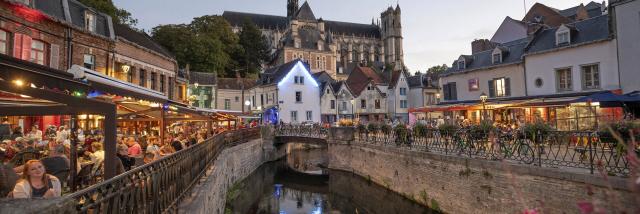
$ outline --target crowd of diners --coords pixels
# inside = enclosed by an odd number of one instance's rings
[[[9,134],[4,136],[0,145],[0,198],[47,198],[58,197],[70,190],[68,183],[73,178],[81,187],[97,183],[103,180],[105,156],[103,133],[97,129],[87,130],[77,129],[75,136],[68,126],[48,126],[43,133],[36,124],[26,132],[19,126],[13,129]],[[116,173],[120,174],[203,142],[217,134],[235,127],[215,126],[210,128],[202,123],[192,122],[185,122],[171,125],[166,130],[164,140],[157,135],[126,135],[121,133],[117,133],[117,158],[113,160],[116,165]],[[76,147],[77,152],[76,167],[76,176],[71,176],[71,142],[73,138],[77,140]]]

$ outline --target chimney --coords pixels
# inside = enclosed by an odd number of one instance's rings
[[[494,48],[497,46],[497,43],[492,42],[487,39],[476,39],[471,43],[472,47],[472,54],[473,54],[484,51],[493,49]]]

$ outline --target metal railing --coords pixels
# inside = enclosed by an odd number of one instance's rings
[[[224,149],[259,138],[259,128],[252,128],[225,132],[217,135],[201,143],[188,148],[161,159],[131,170],[108,180],[63,197],[63,201],[74,200],[78,213],[161,213],[174,212],[182,198],[187,194],[207,169]]]
[[[630,172],[628,156],[629,152],[615,140],[610,139],[600,136],[596,132],[552,131],[540,136],[527,136],[521,132],[507,133],[494,132],[488,133],[474,133],[470,130],[464,129],[450,130],[444,133],[437,129],[427,129],[418,133],[408,129],[402,134],[398,134],[394,129],[383,131],[379,130],[375,131],[359,130],[355,128],[355,143],[397,147],[403,149],[451,155],[465,156],[464,157],[530,165],[541,167],[554,168],[578,172],[583,171],[593,174],[600,168],[610,175],[627,176]],[[276,126],[276,136],[285,136],[319,138],[326,139],[328,129],[317,125],[285,125]],[[640,153],[637,149],[631,148],[631,152]]]
[[[489,160],[502,160],[513,163],[526,164],[543,167],[558,168],[566,170],[587,171],[592,174],[601,167],[609,174],[625,176],[630,173],[630,164],[627,158],[628,151],[621,148],[618,142],[599,137],[596,132],[570,132],[554,131],[542,136],[526,136],[522,134],[482,133],[473,133],[468,130],[461,129],[445,133],[435,129],[428,129],[418,134],[408,129],[406,133],[398,134],[393,129],[386,132],[378,131],[373,132],[361,131],[356,132],[356,143],[392,146],[404,149],[423,151],[448,155],[456,155]],[[632,152],[638,153],[638,149]]]
[[[294,137],[298,137],[319,138],[324,139],[327,137],[328,129],[317,124],[307,125],[294,125],[284,124],[275,127],[276,136]]]

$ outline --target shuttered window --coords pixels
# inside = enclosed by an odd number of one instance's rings
[[[8,50],[8,42],[9,34],[8,32],[1,29],[0,30],[0,54],[7,54]]]
[[[504,78],[498,78],[491,80],[488,81],[489,95],[489,97],[506,97],[511,95],[510,88],[510,78],[506,78],[502,77]]]

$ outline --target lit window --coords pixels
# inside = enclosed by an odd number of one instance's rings
[[[581,66],[583,81],[583,88],[586,89],[595,89],[600,88],[599,71],[599,66],[598,64],[595,64],[591,65]]]
[[[86,54],[84,56],[84,67],[91,70],[95,70],[95,57],[94,55]]]
[[[7,54],[8,48],[7,49],[8,39],[8,33],[6,31],[2,30],[0,30],[0,53],[3,54]]]
[[[96,15],[93,13],[89,11],[86,11],[85,14],[85,29],[91,32],[96,32]]]
[[[570,33],[567,31],[563,32],[561,32],[557,33],[557,45],[569,44],[570,42]]]
[[[306,114],[306,119],[307,121],[311,121],[313,120],[313,116],[311,115],[313,115],[312,111],[307,111]]]
[[[564,91],[571,91],[572,89],[572,83],[571,68],[564,68],[562,69],[557,69],[556,72],[557,86],[557,90],[561,92]]]
[[[495,96],[498,97],[502,97],[506,96],[506,82],[505,78],[494,79],[495,92]]]
[[[31,47],[30,61],[41,65],[45,65],[45,46],[46,46],[44,42],[37,40],[32,40]]]

